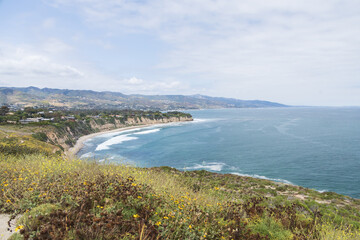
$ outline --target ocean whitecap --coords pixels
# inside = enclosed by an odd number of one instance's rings
[[[132,137],[128,135],[121,135],[112,138],[98,145],[95,151],[99,151],[109,149],[109,148],[111,145],[120,144],[123,142],[128,141],[139,139],[136,137]]]
[[[269,180],[277,182],[280,182],[292,185],[296,185],[287,180],[275,178],[269,178],[265,176],[254,174],[244,174],[236,172],[235,172],[230,173],[235,175],[249,177],[255,178]]]
[[[153,129],[144,131],[140,131],[140,132],[133,133],[133,135],[144,135],[154,133],[160,131],[160,129],[156,128],[158,129]]]
[[[201,169],[215,171],[221,171],[226,165],[225,163],[219,162],[212,162],[206,163],[208,162],[204,162],[201,164],[195,164],[195,165],[191,167],[187,167],[184,169],[194,170]]]
[[[80,157],[80,159],[93,157],[94,155],[94,153],[92,152],[87,152],[89,153],[82,154]]]

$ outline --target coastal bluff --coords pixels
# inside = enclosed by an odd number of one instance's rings
[[[183,116],[163,116],[156,118],[152,118],[144,116],[138,117],[129,117],[125,119],[116,117],[105,119],[98,119],[94,118],[75,122],[71,122],[69,125],[61,127],[51,127],[46,129],[45,133],[47,138],[49,142],[59,147],[63,151],[67,152],[71,148],[75,146],[76,142],[80,137],[91,134],[98,133],[125,128],[129,127],[140,126],[169,123],[176,122],[180,122],[193,121],[192,115],[185,115]]]

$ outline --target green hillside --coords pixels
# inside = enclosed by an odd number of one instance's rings
[[[215,108],[247,108],[270,107],[285,107],[285,105],[273,102],[254,100],[241,100],[229,98],[218,98],[200,95],[193,95],[189,96],[179,95],[127,95],[116,92],[100,92],[85,90],[69,90],[45,88],[41,89],[34,87],[29,87],[25,88],[0,88],[0,104],[16,105],[21,107],[32,106],[68,108],[87,109],[129,109],[152,110],[165,110],[188,109]]]
[[[16,151],[9,151],[7,147],[0,148],[0,213],[8,213],[22,216],[18,222],[16,232],[11,239],[254,239],[360,239],[360,200],[330,192],[320,193],[311,189],[247,177],[217,174],[205,171],[181,171],[167,167],[151,168],[137,168],[132,166],[118,165],[108,163],[100,164],[91,160],[68,159],[59,152],[54,154],[56,147],[33,138],[30,129],[2,126],[0,146],[22,146]]]

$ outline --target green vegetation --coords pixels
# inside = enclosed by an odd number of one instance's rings
[[[41,132],[37,132],[37,133],[32,134],[32,137],[41,141],[46,142],[48,139],[47,135],[45,133]]]
[[[34,106],[49,107],[61,109],[122,109],[145,110],[163,110],[192,109],[215,108],[224,108],[228,107],[233,108],[238,108],[277,107],[285,107],[285,105],[273,102],[254,100],[242,100],[227,98],[212,97],[200,95],[187,96],[181,95],[127,95],[117,92],[100,92],[84,90],[66,90],[45,88],[41,89],[35,87],[21,88],[10,88],[0,87],[0,104],[7,104],[12,106],[21,107]]]
[[[8,125],[0,131],[0,213],[9,213],[22,216],[17,224],[16,232],[11,239],[251,239],[360,239],[360,200],[355,199],[331,192],[320,193],[310,189],[265,180],[226,174],[218,174],[205,171],[181,171],[168,167],[162,167],[145,169],[130,166],[69,159],[61,155],[61,148],[52,144],[45,131],[56,129],[57,137],[68,136],[66,128],[79,135],[92,130],[86,121],[64,121],[51,126],[25,125]],[[164,113],[155,113],[152,118],[167,117]],[[69,144],[74,144],[74,138],[66,138]],[[89,114],[83,113],[82,118],[86,118]]]
[[[46,155],[50,155],[55,152],[59,151],[59,148],[35,138],[29,134],[25,135],[13,132],[9,133],[5,133],[0,131],[0,154],[5,155],[26,155],[30,154],[41,153]]]
[[[57,239],[228,239],[331,239],[335,235],[339,239],[359,239],[359,200],[347,198],[345,206],[315,202],[328,198],[327,194],[316,193],[296,186],[282,185],[282,192],[274,196],[258,192],[259,189],[275,188],[279,184],[270,181],[230,175],[223,175],[203,171],[183,172],[167,167],[146,169],[127,166],[65,159],[61,156],[37,154],[25,155],[1,155],[0,168],[0,211],[5,213],[24,214],[19,222],[16,238]],[[290,200],[288,195],[281,195],[285,192],[301,191],[308,196],[313,195],[312,200],[304,201],[298,199]],[[344,196],[338,195],[334,198],[340,201]],[[341,223],[335,220],[341,218]]]
[[[153,119],[160,119],[179,118],[183,117],[187,118],[191,118],[191,114],[175,111],[164,113],[157,111],[124,110],[66,110],[60,109],[56,110],[53,108],[38,108],[28,107],[21,110],[16,110],[10,111],[7,106],[2,106],[0,109],[0,124],[29,124],[35,126],[53,125],[57,127],[74,126],[73,122],[82,122],[94,119],[98,124],[104,124],[108,122],[115,124],[117,120],[124,123],[129,118],[139,119],[144,118]],[[29,120],[28,122],[24,122],[23,120]]]
[[[66,150],[73,146],[78,138],[84,135],[106,130],[110,130],[123,127],[145,124],[155,120],[158,123],[171,121],[192,120],[191,114],[174,111],[165,113],[154,111],[116,110],[55,110],[36,108],[26,108],[22,110],[10,112],[3,110],[4,114],[0,118],[0,130],[3,129],[9,132],[14,132],[30,134],[34,139],[51,144],[56,145],[62,150]],[[8,145],[9,151],[13,151],[30,152],[23,146],[16,146]]]

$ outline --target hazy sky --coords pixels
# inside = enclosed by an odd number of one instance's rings
[[[124,93],[161,94],[202,94],[243,99],[260,99],[298,105],[360,105],[360,0],[168,0],[0,0],[0,86],[28,86],[119,91]]]

